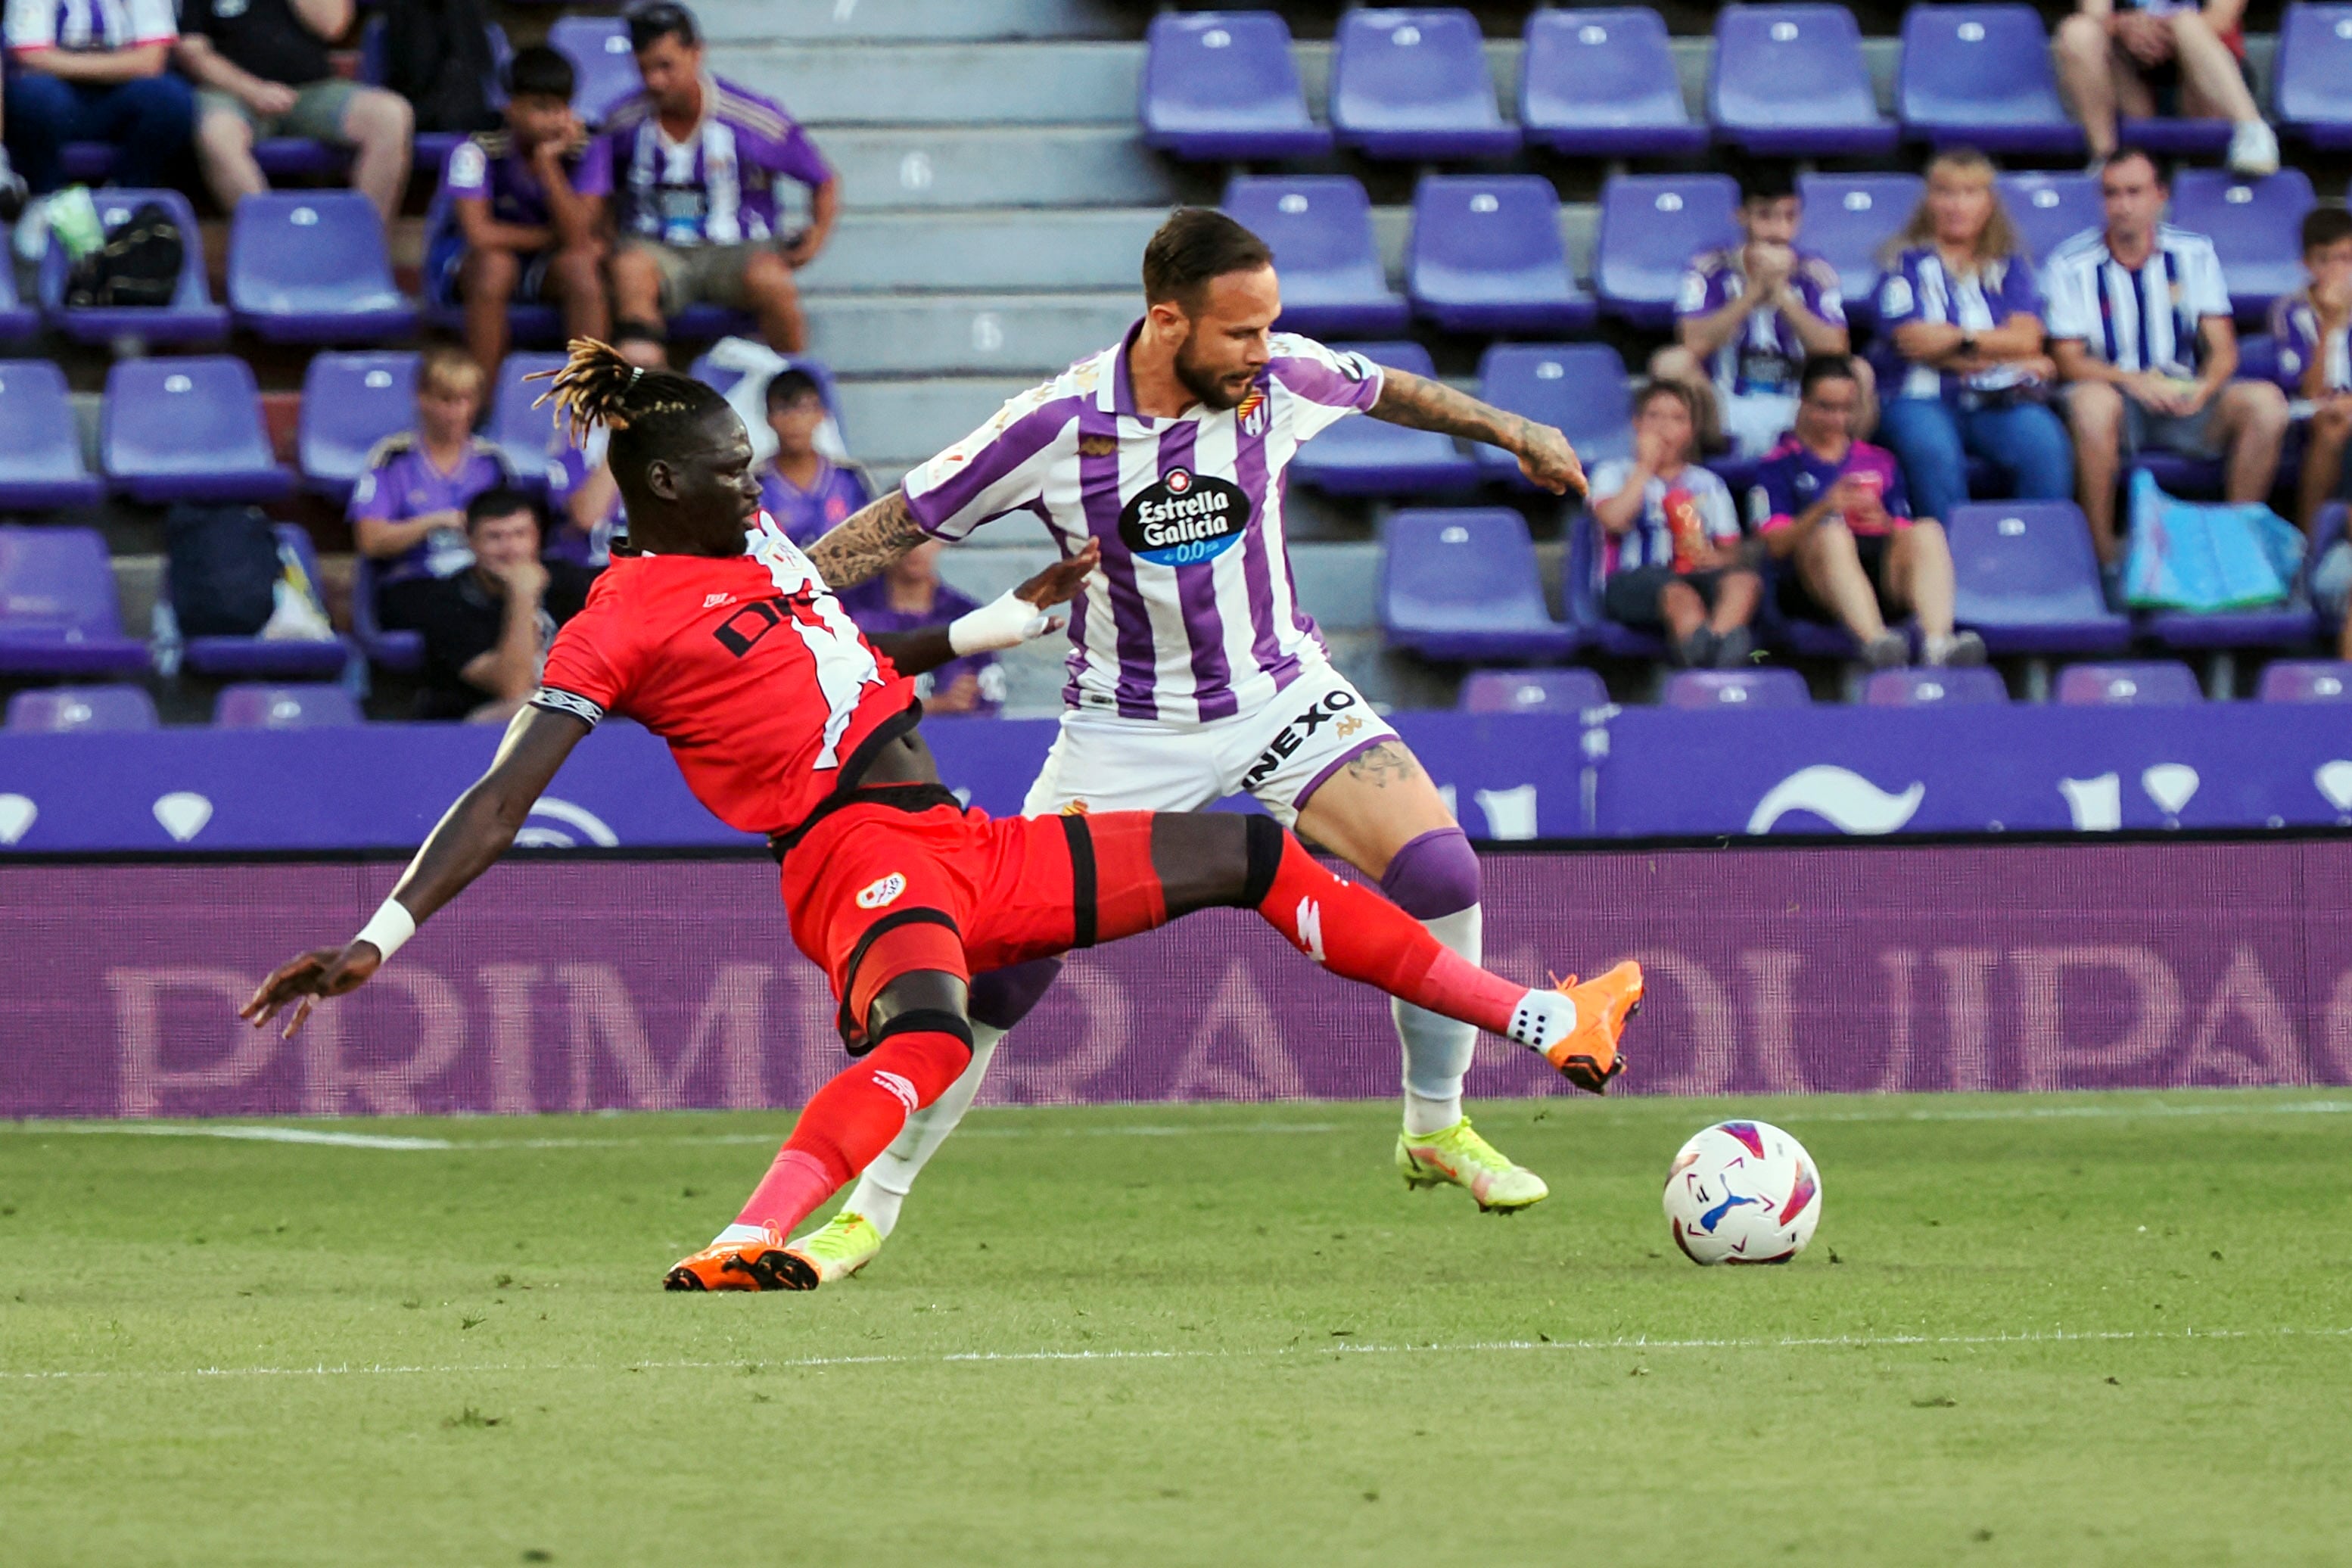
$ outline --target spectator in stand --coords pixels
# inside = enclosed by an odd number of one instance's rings
[[[357,550],[376,563],[378,624],[389,629],[417,627],[423,601],[432,596],[434,583],[472,566],[474,556],[466,536],[466,508],[476,496],[509,482],[496,448],[472,434],[482,405],[486,377],[471,355],[453,346],[437,345],[424,352],[417,376],[418,428],[388,437],[374,448],[350,501],[349,513]]]
[[[508,69],[507,130],[474,134],[452,149],[445,168],[426,251],[425,277],[437,302],[464,301],[467,342],[486,374],[494,375],[509,344],[508,307],[516,297],[561,304],[568,338],[609,337],[602,231],[609,174],[609,161],[584,159],[590,135],[571,109],[575,70],[562,53],[541,45],[519,50]]]
[[[310,139],[353,150],[352,184],[377,207],[388,233],[399,212],[409,175],[413,112],[408,101],[391,92],[336,77],[329,49],[352,25],[352,0],[182,0],[183,34],[177,50],[180,66],[198,85],[197,156],[206,184],[224,210],[269,187],[252,151],[257,140],[282,136]]]
[[[2233,121],[2227,162],[2233,172],[2254,178],[2270,174],[2280,166],[2277,136],[2263,121],[2250,86],[2242,24],[2245,0],[2210,0],[2201,7],[2176,0],[2081,0],[2077,13],[2059,25],[2055,48],[2060,82],[2085,133],[2094,161],[2104,162],[2118,148],[2118,115],[2137,119],[2187,117]]]
[[[672,0],[654,0],[629,14],[629,37],[645,88],[612,110],[597,145],[618,200],[620,237],[610,268],[617,343],[641,363],[662,365],[665,319],[690,303],[706,302],[752,312],[769,346],[787,354],[803,349],[807,330],[793,273],[816,258],[833,227],[839,204],[835,174],[799,126],[776,104],[705,72],[703,47],[693,14]],[[797,234],[782,234],[776,187],[781,178],[798,181],[811,192],[811,223]]]
[[[2161,222],[2168,194],[2164,175],[2145,153],[2127,150],[2108,156],[2100,174],[2105,226],[2074,236],[2053,252],[2044,273],[2047,322],[2074,444],[2078,492],[2114,602],[2119,602],[2122,546],[2115,519],[2116,476],[2124,456],[2152,447],[2227,461],[2226,494],[2231,501],[2262,501],[2271,491],[2289,417],[2284,396],[2272,382],[2231,381],[2239,361],[2230,296],[2212,241]]]
[[[1919,621],[1927,665],[1982,665],[1988,651],[1978,633],[1953,631],[1954,571],[1948,546],[1937,520],[1912,517],[1902,474],[1891,453],[1851,437],[1860,392],[1852,363],[1846,356],[1821,356],[1805,363],[1794,429],[1761,468],[1750,508],[1769,554],[1780,566],[1778,595],[1783,613],[1806,619],[1831,618],[1844,626],[1862,646],[1865,661],[1874,668],[1892,668],[1907,659],[1908,640],[1886,622],[1912,613]]]
[[[778,452],[761,475],[761,502],[795,542],[806,547],[872,499],[857,472],[834,464],[818,450],[814,439],[827,414],[819,384],[805,372],[787,368],[770,379],[765,394],[768,424],[778,441]]]
[[[548,647],[561,625],[581,610],[595,574],[562,561],[541,562],[540,515],[530,498],[501,485],[471,498],[463,513],[463,527],[474,559],[466,569],[425,584],[416,601],[417,624],[425,644],[423,717],[487,722],[506,722],[537,687]]]
[[[626,538],[626,518],[617,485],[605,460],[609,436],[600,427],[591,432],[584,450],[562,437],[563,447],[547,465],[549,500],[559,515],[545,554],[592,570],[600,570],[609,563],[614,540]]]
[[[909,631],[950,623],[980,606],[976,601],[942,583],[936,563],[945,542],[932,539],[919,545],[866,582],[839,595],[842,606],[867,635]],[[984,653],[958,658],[915,679],[915,685],[926,716],[997,716],[1002,711],[1005,692],[1004,675],[992,655]]]
[[[2352,214],[2336,207],[2316,207],[2305,216],[2301,235],[2306,286],[2274,301],[2269,325],[2278,350],[2279,371],[2288,395],[2312,405],[2300,471],[2297,519],[2315,548],[2319,547],[2318,513],[2341,487],[2346,445],[2352,437]]]
[[[1700,451],[1728,449],[1743,458],[1759,458],[1771,450],[1794,417],[1799,370],[1811,354],[1846,354],[1851,345],[1836,270],[1824,259],[1794,245],[1803,214],[1791,174],[1784,165],[1758,165],[1744,174],[1738,216],[1743,243],[1698,254],[1684,276],[1677,308],[1677,344],[1659,351],[1650,363],[1651,376],[1689,387],[1699,413]],[[1864,364],[1859,370],[1864,434],[1874,420],[1872,371]]]
[[[1900,458],[1912,497],[1924,515],[1944,518],[1968,500],[1967,464],[1970,455],[1989,460],[2006,476],[2010,495],[2020,500],[2063,500],[2074,493],[2072,455],[2064,425],[2046,405],[2056,378],[2055,364],[2044,353],[2042,294],[1993,184],[1993,165],[1973,151],[1942,153],[1928,165],[1925,197],[1892,245],[1895,253],[1878,292],[1882,441]]]
[[[1604,537],[1596,568],[1601,577],[1603,612],[1619,623],[1646,631],[1665,630],[1680,666],[1738,668],[1754,648],[1749,626],[1761,600],[1761,580],[1741,562],[1742,533],[1732,497],[1720,477],[1693,461],[1696,439],[1696,397],[1680,383],[1658,380],[1643,389],[1635,402],[1635,457],[1599,464],[1588,480],[1591,510]]]
[[[66,183],[62,153],[68,142],[102,141],[116,148],[113,182],[132,188],[168,185],[190,143],[194,102],[187,82],[168,69],[172,47],[179,37],[172,0],[6,0],[0,27],[6,51],[5,101],[0,103],[6,146],[34,196],[54,193]]]

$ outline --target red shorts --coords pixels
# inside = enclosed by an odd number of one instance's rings
[[[872,998],[892,980],[919,971],[942,971],[964,978],[1163,924],[1164,900],[1150,856],[1150,812],[1002,819],[937,800],[940,792],[922,786],[877,786],[814,823],[783,857],[781,886],[796,946],[824,970],[840,1006],[839,1027],[853,1052],[861,1047]],[[895,791],[909,805],[887,804]]]

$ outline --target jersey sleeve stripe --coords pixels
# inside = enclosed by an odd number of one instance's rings
[[[556,712],[566,713],[581,720],[592,729],[598,725],[605,715],[605,709],[589,699],[559,688],[542,686],[534,691],[527,705]]]

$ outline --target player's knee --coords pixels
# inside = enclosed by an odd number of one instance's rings
[[[961,1043],[962,1056],[968,1060],[972,1047],[967,982],[951,972],[925,970],[896,975],[877,992],[866,1011],[866,1047],[869,1053],[895,1037],[910,1034],[947,1036]]]
[[[1059,958],[1044,958],[984,973],[974,977],[970,986],[967,1010],[971,1022],[1009,1032],[1036,1005],[1064,967]]]
[[[1408,914],[1427,921],[1459,912],[1478,903],[1481,895],[1479,861],[1464,830],[1456,825],[1429,831],[1412,839],[1394,855],[1381,879],[1382,892]]]

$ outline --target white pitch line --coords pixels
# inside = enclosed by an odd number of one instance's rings
[[[404,1152],[447,1151],[462,1146],[444,1139],[318,1131],[297,1128],[242,1124],[192,1126],[135,1122],[104,1123],[23,1123],[24,1130],[77,1134],[110,1134],[174,1137],[207,1137],[231,1140]]]
[[[1160,1349],[962,1352],[922,1355],[884,1354],[759,1359],[647,1361],[619,1363],[317,1364],[310,1366],[213,1367],[133,1371],[0,1370],[0,1379],[31,1382],[206,1378],[493,1374],[669,1371],[740,1372],[860,1366],[1059,1363],[1264,1359],[1318,1355],[1399,1355],[1979,1347],[2290,1339],[2352,1338],[2352,1327],[2300,1328],[2289,1326],[2258,1330],[2046,1331],[1965,1335],[1916,1334],[1668,1339],[1636,1336],[1594,1339],[1381,1344],[1337,1342],[1245,1350]]]

